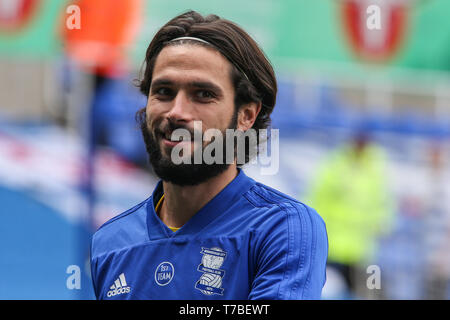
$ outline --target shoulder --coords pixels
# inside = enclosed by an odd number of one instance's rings
[[[282,218],[289,218],[296,220],[300,219],[303,220],[308,219],[320,224],[325,225],[323,220],[315,209],[296,199],[266,185],[257,182],[244,196],[255,208],[267,209],[272,215],[276,215]]]
[[[146,241],[148,237],[146,226],[147,204],[152,198],[148,198],[137,205],[122,213],[112,218],[99,227],[92,237],[92,256],[94,257],[110,251],[118,250],[122,248],[130,246],[139,242]]]
[[[318,245],[324,249],[328,247],[328,240],[325,222],[316,210],[302,202],[272,188],[260,183],[256,183],[244,196],[254,209],[250,215],[249,219],[253,219],[252,228],[255,235],[257,235],[258,241],[262,243],[272,242],[272,239],[280,239],[285,245],[292,244],[290,245],[309,247]]]
[[[256,285],[251,295],[251,299],[310,299],[319,298],[325,279],[325,268],[328,251],[328,241],[325,223],[316,210],[301,202],[268,186],[257,184],[249,192],[246,196],[249,201],[263,210],[259,213],[263,216],[261,224],[255,229],[252,247],[252,258],[251,262],[258,270]],[[272,284],[266,287],[267,281]]]

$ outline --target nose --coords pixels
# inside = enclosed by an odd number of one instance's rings
[[[167,115],[168,119],[174,122],[190,122],[192,119],[192,112],[190,102],[188,97],[184,91],[180,90],[174,98],[172,106],[170,110]]]

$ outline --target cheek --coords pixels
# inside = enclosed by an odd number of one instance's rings
[[[232,105],[226,104],[228,105],[223,105],[210,114],[208,114],[208,122],[206,126],[208,128],[212,128],[222,130],[227,129],[234,115],[234,105]]]
[[[154,119],[154,117],[151,113],[149,109],[147,107],[146,112],[146,121],[147,129],[149,129],[153,128],[152,119]]]
[[[148,128],[153,129],[158,122],[161,117],[162,112],[158,106],[154,104],[150,105],[152,106],[147,105],[146,110],[146,120]]]

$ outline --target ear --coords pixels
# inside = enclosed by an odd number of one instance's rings
[[[262,102],[252,102],[241,107],[239,111],[238,110],[237,129],[239,130],[246,131],[252,127],[261,109]]]

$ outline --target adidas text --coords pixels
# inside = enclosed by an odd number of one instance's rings
[[[123,273],[119,275],[118,279],[115,280],[113,285],[111,285],[110,289],[111,290],[107,292],[107,297],[112,297],[120,294],[129,293],[131,289],[130,288],[127,284],[124,273]]]

